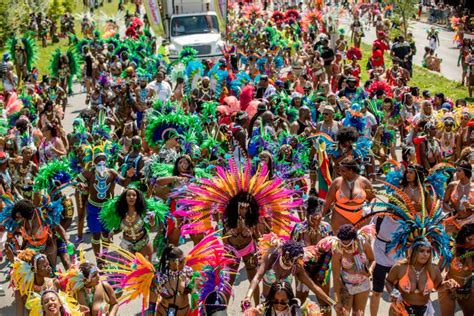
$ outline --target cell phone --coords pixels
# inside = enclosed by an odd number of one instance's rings
[[[175,316],[177,315],[178,307],[178,306],[171,304],[168,307],[167,312],[167,316]]]

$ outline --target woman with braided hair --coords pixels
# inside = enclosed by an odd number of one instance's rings
[[[279,245],[264,250],[264,246],[259,245],[260,251],[263,255],[257,273],[251,282],[247,294],[242,303],[244,309],[250,308],[250,299],[261,281],[263,280],[263,296],[268,298],[272,285],[276,282],[285,281],[291,283],[292,276],[295,276],[300,282],[304,284],[316,294],[319,299],[325,302],[329,306],[333,305],[333,301],[309,276],[304,268],[302,258],[303,260],[304,250],[302,244],[293,240],[289,240]],[[260,242],[273,237],[267,235],[262,238]],[[269,242],[275,242],[273,239]]]
[[[370,268],[374,259],[374,255],[370,243],[370,239],[362,231],[358,231],[352,224],[346,224],[339,227],[337,233],[337,237],[330,237],[326,240],[332,240],[332,267],[335,297],[337,305],[336,310],[338,315],[345,315],[345,312],[351,312],[355,315],[363,314],[366,306],[370,291],[370,283],[369,278],[371,274]],[[325,243],[324,239],[321,244]]]

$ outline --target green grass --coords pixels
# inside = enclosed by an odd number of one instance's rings
[[[467,87],[459,85],[460,83],[448,79],[437,73],[430,71],[425,68],[415,65],[414,64],[413,75],[409,83],[410,86],[416,86],[420,88],[420,90],[429,90],[432,94],[441,92],[453,100],[465,98],[471,101],[468,97],[468,92]],[[362,69],[361,76],[363,83],[369,78],[367,71],[365,71],[365,67],[370,56],[372,48],[369,44],[362,43],[361,49],[363,57],[360,63]],[[389,54],[386,53],[384,57],[385,59],[386,67],[391,67],[392,63]]]
[[[35,66],[38,68],[40,75],[49,73],[49,69],[50,59],[54,51],[58,48],[62,49],[64,52],[68,46],[68,40],[68,38],[60,39],[59,43],[52,44],[49,38],[47,47],[41,47],[41,41],[37,41],[38,49],[38,60]],[[103,13],[109,16],[117,14],[118,0],[114,0],[110,3],[106,0],[104,2],[104,6],[95,11],[95,16],[99,16]],[[84,8],[82,0],[76,0],[73,14],[82,13]],[[81,21],[75,16],[75,30],[78,37],[82,37],[81,29],[80,25]],[[134,12],[134,6],[129,1],[125,6],[126,11],[128,9],[130,13]],[[58,32],[60,27],[59,22],[58,23]],[[100,30],[101,32],[104,30]]]

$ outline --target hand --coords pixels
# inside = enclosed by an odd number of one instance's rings
[[[128,169],[126,172],[126,174],[127,178],[131,178],[135,175],[136,169],[132,167],[133,168]]]
[[[456,288],[460,287],[459,283],[457,282],[453,279],[450,279],[445,281],[444,280],[443,285],[448,289]]]
[[[78,183],[76,187],[81,191],[86,191],[88,187],[85,183]]]
[[[341,315],[345,315],[345,309],[342,303],[337,303],[334,307],[337,313],[337,314]]]
[[[251,305],[250,298],[246,297],[245,297],[243,301],[242,300],[241,305],[242,311],[245,311],[251,307]]]
[[[88,307],[84,305],[79,305],[79,308],[82,313],[86,314],[90,312],[90,311],[89,307]]]

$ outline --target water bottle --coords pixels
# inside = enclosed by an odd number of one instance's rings
[[[75,250],[74,244],[70,243],[68,243],[67,247],[67,251],[68,255],[72,256],[74,254]]]

